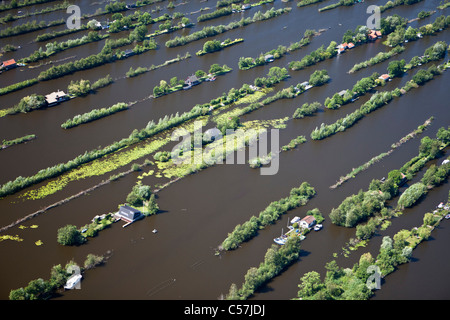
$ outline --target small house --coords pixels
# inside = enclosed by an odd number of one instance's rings
[[[185,85],[191,87],[189,86],[193,86],[198,84],[201,82],[198,79],[196,75],[192,75],[188,77],[185,81]]]
[[[267,54],[264,58],[266,63],[267,62],[273,62],[274,60],[274,56],[270,54],[268,56]]]
[[[339,96],[343,97],[347,91],[345,88],[343,91],[342,89],[339,93],[338,91]]]
[[[350,49],[354,48],[355,47],[354,43],[350,43],[352,42],[348,43],[348,44],[347,48]]]
[[[391,77],[387,74],[383,74],[380,76],[379,77],[380,80],[388,81],[390,78]]]
[[[368,36],[369,40],[372,40],[373,41],[377,39],[377,38],[381,38],[382,35],[380,31],[372,30],[371,30]]]
[[[68,99],[68,97],[66,93],[60,90],[57,91],[52,93],[45,96],[46,101],[48,106],[53,106],[58,104]]]
[[[304,228],[310,228],[316,223],[316,219],[311,215],[307,215],[307,216],[300,220],[299,225]]]
[[[129,49],[128,49],[124,51],[124,55],[125,57],[129,57],[135,55],[135,52],[133,50]]]
[[[135,222],[137,220],[143,218],[143,214],[137,209],[134,208],[127,205],[122,205],[116,215],[119,219],[123,220],[129,223]]]
[[[9,59],[11,60],[4,61],[2,62],[1,67],[6,70],[7,70],[17,67],[17,64],[15,60],[13,59]]]

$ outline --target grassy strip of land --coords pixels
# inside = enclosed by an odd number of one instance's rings
[[[12,9],[22,8],[23,7],[46,3],[56,1],[54,0],[35,0],[19,1],[13,0],[15,1],[11,1],[8,3],[2,3],[0,6],[0,12],[6,11]]]
[[[381,13],[387,10],[398,6],[405,5],[409,5],[423,1],[424,0],[395,0],[393,1],[388,1],[385,5],[381,6],[380,7],[380,11]]]
[[[412,256],[412,252],[420,243],[429,239],[433,230],[439,225],[442,220],[449,212],[448,208],[450,204],[450,195],[444,208],[425,213],[423,219],[423,223],[419,227],[415,227],[409,230],[403,229],[397,232],[392,238],[389,236],[384,236],[381,243],[378,255],[373,258],[370,252],[362,254],[359,260],[351,269],[339,267],[335,260],[326,264],[325,268],[327,271],[323,281],[320,278],[320,274],[316,271],[311,271],[306,273],[301,277],[297,299],[306,300],[367,300],[374,295],[374,290],[379,288],[380,283],[374,282],[374,272],[377,272],[380,278],[384,278],[396,270],[398,266],[410,262]],[[370,267],[372,272],[368,272]]]
[[[67,88],[69,96],[74,97],[87,95],[87,94],[96,92],[97,90],[108,85],[112,83],[113,81],[110,75],[99,79],[92,84],[87,80],[82,79],[77,81],[71,81]],[[35,110],[43,108],[47,106],[47,104],[43,95],[32,94],[21,99],[18,104],[10,108],[0,110],[0,117],[8,115],[16,114],[20,112],[26,113]]]
[[[6,23],[7,22],[11,22],[19,19],[28,17],[56,11],[60,10],[65,9],[70,5],[67,0],[64,0],[64,2],[59,4],[55,4],[54,6],[50,6],[37,11],[31,12],[22,13],[21,15],[13,15],[9,13],[0,19],[0,24]]]
[[[227,39],[221,42],[217,40],[206,41],[204,45],[202,50],[197,51],[196,54],[197,56],[201,56],[206,54],[215,52],[236,44],[243,42],[245,40],[242,38],[236,38],[235,40]]]
[[[315,189],[307,182],[303,182],[299,187],[292,188],[288,197],[270,203],[268,207],[261,212],[260,212],[259,216],[253,216],[246,222],[241,225],[237,225],[235,228],[220,245],[220,249],[225,250],[232,250],[238,248],[240,244],[256,236],[258,230],[260,230],[279,219],[281,215],[297,207],[306,205],[308,202],[316,193]]]
[[[365,191],[360,190],[358,193],[348,197],[336,208],[332,209],[329,215],[332,223],[337,225],[351,228],[368,219],[375,214],[382,216],[388,215],[390,211],[386,207],[386,201],[391,199],[399,193],[399,188],[410,179],[431,160],[435,159],[450,143],[449,135],[450,131],[450,126],[447,130],[443,127],[439,129],[435,140],[428,137],[422,138],[418,155],[414,157],[403,165],[400,169],[390,171],[386,180],[382,181],[374,179],[370,184],[369,189]],[[426,191],[426,185],[431,185],[442,182],[449,173],[450,165],[446,163],[443,173],[439,171],[439,179],[433,179],[427,178],[426,183],[421,183],[419,190],[412,190],[418,192],[407,192],[405,198],[398,202],[398,207],[406,207],[411,205]],[[364,239],[370,234],[369,230],[357,230],[361,233],[359,237]],[[374,227],[370,225],[367,227]]]
[[[423,69],[418,71],[413,77],[414,78],[410,80],[401,88],[397,88],[391,91],[379,92],[376,93],[358,109],[342,118],[338,119],[335,123],[328,125],[322,123],[320,127],[316,127],[311,133],[311,138],[314,140],[321,140],[340,132],[344,131],[366,116],[370,113],[382,107],[392,101],[396,97],[400,97],[412,89],[417,87],[433,79],[437,75],[441,74],[446,68],[442,64],[438,67],[433,65],[427,70]]]
[[[121,102],[123,103],[118,103],[108,108],[94,109],[89,112],[79,115],[75,116],[71,119],[66,120],[61,126],[63,129],[67,129],[75,127],[85,123],[91,122],[98,119],[111,115],[129,108],[129,104]]]
[[[134,70],[131,66],[128,72],[127,70],[126,77],[129,77],[128,78],[137,76],[144,73],[161,68],[162,67],[169,65],[173,63],[185,60],[191,57],[190,53],[186,51],[186,55],[182,56],[178,54],[176,58],[169,60],[167,60],[163,63],[159,65],[152,65],[149,67],[138,67]]]
[[[3,140],[1,145],[0,146],[0,150],[4,149],[10,146],[19,144],[24,143],[28,141],[32,140],[36,138],[36,135],[32,134],[30,135],[28,135],[11,140]]]
[[[445,3],[442,4],[437,7],[438,9],[442,10],[448,7],[450,7],[450,1],[446,0]]]
[[[113,53],[111,45],[105,44],[101,52],[78,60],[74,62],[70,62],[55,66],[54,66],[40,73],[37,78],[29,79],[0,89],[0,96],[37,84],[40,81],[45,81],[59,78],[78,71],[90,69],[109,63],[116,61],[118,59],[125,59],[128,57],[124,51]],[[132,50],[134,54],[140,54],[157,48],[157,45],[154,41],[144,40],[142,45],[138,44]]]
[[[382,153],[374,157],[367,162],[360,166],[356,168],[354,168],[351,172],[346,175],[341,177],[334,185],[330,186],[331,189],[335,189],[346,181],[355,177],[359,173],[368,169],[372,165],[376,163],[385,157],[389,155],[397,148],[411,139],[415,138],[419,134],[423,132],[431,123],[434,117],[431,117],[416,129],[408,134],[402,138],[397,142],[392,144],[390,150]]]
[[[50,274],[51,274],[49,281],[41,278],[30,281],[27,286],[16,289],[10,291],[9,300],[47,300],[58,295],[58,290],[62,289],[66,283],[66,282],[73,274],[75,270],[80,270],[80,274],[88,270],[96,267],[105,263],[108,257],[93,255],[95,254],[88,254],[82,266],[78,266],[76,262],[70,260],[63,268],[60,264],[52,266]]]
[[[421,57],[415,56],[407,63],[403,60],[392,61],[388,66],[387,70],[388,70],[390,78],[402,76],[404,73],[417,67],[423,64],[443,59],[447,51],[447,43],[444,41],[438,41],[424,51],[424,53]],[[376,87],[384,84],[386,81],[378,78],[378,73],[374,72],[371,76],[363,78],[357,82],[351,90],[346,90],[345,93],[335,93],[332,98],[327,98],[324,104],[328,109],[336,109],[341,107],[341,106],[354,101],[358,98]]]
[[[36,31],[45,29],[49,27],[61,25],[67,22],[63,19],[58,19],[60,20],[55,20],[48,23],[44,21],[36,22],[38,21],[33,21],[21,24],[16,26],[5,28],[0,31],[0,38],[5,38],[19,35]]]
[[[299,258],[300,250],[300,243],[301,241],[299,237],[293,237],[288,240],[285,245],[281,246],[273,245],[267,251],[265,255],[264,261],[260,264],[258,268],[254,267],[250,268],[246,274],[244,282],[241,288],[238,288],[236,284],[232,284],[226,297],[227,300],[244,300],[251,296],[256,290],[283,271],[287,267]]]
[[[194,106],[191,110],[180,115],[167,116],[156,123],[152,121],[144,128],[140,130],[135,129],[129,136],[111,144],[101,149],[96,149],[89,151],[65,163],[61,163],[51,167],[41,170],[37,173],[28,177],[19,176],[15,180],[7,182],[0,187],[0,197],[2,197],[13,194],[30,186],[48,179],[54,178],[83,165],[117,151],[123,148],[128,147],[172,128],[177,127],[189,121],[207,114],[218,108],[231,104],[251,93],[256,92],[248,84],[244,84],[239,90],[232,90],[229,94],[213,99],[209,103]],[[128,163],[141,154],[147,154],[156,150],[166,142],[156,139],[152,145],[144,146],[144,150],[137,149],[133,150],[120,161],[116,161],[113,167],[120,166],[124,163]],[[97,171],[103,173],[107,172],[110,165],[103,163],[99,163],[94,165],[96,169],[89,169],[89,167],[81,168],[83,175],[88,176],[96,175]],[[56,190],[61,189],[61,182],[55,182],[55,185],[49,185],[46,191],[31,192],[30,198],[40,198]],[[268,86],[281,81],[272,76],[264,81],[258,80]],[[78,179],[77,174],[73,174],[73,179]],[[69,177],[64,180],[66,183],[72,179]]]
[[[388,52],[380,52],[376,55],[368,60],[356,64],[347,72],[349,73],[353,73],[365,68],[369,67],[387,60],[396,55],[399,54],[405,50],[405,47],[401,46],[397,46]]]
[[[339,2],[332,4],[329,5],[319,9],[318,11],[321,12],[328,10],[330,10],[336,8],[340,6],[351,6],[359,2],[356,0],[340,0]]]
[[[307,45],[311,42],[311,38],[317,33],[313,30],[306,30],[302,39],[297,42],[293,43],[288,47],[279,45],[277,49],[274,49],[264,54],[261,53],[259,57],[255,58],[247,57],[248,58],[240,57],[238,65],[240,70],[247,70],[255,67],[264,65],[271,62],[276,59],[279,59],[288,53],[299,49]]]
[[[272,8],[263,13],[259,11],[254,14],[253,18],[243,18],[239,21],[235,21],[228,24],[229,25],[209,26],[205,27],[201,30],[193,33],[187,36],[178,36],[173,39],[166,41],[165,45],[169,48],[179,46],[208,37],[212,37],[225,32],[241,27],[260,21],[270,19],[291,11],[291,8],[281,8],[276,10]]]
[[[323,45],[310,54],[305,56],[299,61],[293,61],[289,63],[289,68],[292,70],[301,70],[309,66],[311,66],[317,63],[333,57],[337,55],[338,51],[336,48],[338,43],[332,40],[326,50]]]
[[[297,3],[297,7],[301,7],[306,6],[313,4],[319,3],[324,1],[326,0],[301,0]]]
[[[42,47],[27,57],[18,60],[19,63],[29,63],[36,62],[40,60],[45,59],[53,55],[66,50],[86,44],[102,40],[108,37],[110,35],[102,35],[95,31],[91,31],[86,35],[77,39],[70,39],[64,42],[56,43],[58,42],[50,43],[46,44],[46,50],[44,51]]]
[[[160,81],[160,85],[154,87],[153,92],[153,97],[155,98],[182,90],[185,88],[185,82],[182,80],[178,80],[177,77],[173,77],[168,84],[165,80]],[[200,84],[203,82],[211,80],[212,78],[232,71],[232,69],[225,65],[221,66],[217,64],[212,64],[209,70],[209,74],[202,70],[198,70],[195,74],[197,78],[197,83]]]

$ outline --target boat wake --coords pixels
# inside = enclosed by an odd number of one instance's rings
[[[176,279],[168,279],[155,286],[148,291],[146,292],[147,296],[152,296],[167,288],[173,284],[175,283]]]

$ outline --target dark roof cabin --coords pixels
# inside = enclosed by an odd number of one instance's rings
[[[138,210],[134,208],[127,205],[124,205],[120,207],[118,214],[119,218],[125,221],[130,223],[135,221],[143,217],[142,213]]]
[[[188,77],[185,82],[185,85],[189,86],[193,86],[199,84],[200,82],[197,77],[196,75],[192,75]]]
[[[133,50],[129,49],[128,49],[124,51],[124,55],[125,57],[129,57],[135,55],[135,52]]]

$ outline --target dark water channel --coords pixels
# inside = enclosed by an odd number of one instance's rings
[[[96,215],[114,211],[123,202],[141,173],[133,173],[22,224],[40,226],[35,229],[12,228],[4,233],[19,236],[25,240],[0,242],[0,299],[8,299],[9,290],[26,286],[31,279],[48,278],[52,266],[74,260],[81,264],[89,253],[111,255],[105,265],[86,272],[80,289],[64,293],[59,299],[216,299],[227,292],[232,283],[241,284],[248,269],[263,261],[265,252],[293,216],[301,216],[316,206],[325,216],[346,197],[368,187],[371,179],[386,176],[389,171],[400,167],[418,152],[421,136],[406,143],[389,156],[334,190],[328,188],[343,175],[381,153],[389,150],[390,146],[433,115],[435,120],[424,134],[434,137],[439,127],[450,125],[448,108],[450,73],[446,73],[371,114],[346,131],[321,141],[312,141],[309,136],[313,129],[323,123],[331,123],[353,111],[368,99],[368,95],[338,110],[323,110],[313,117],[287,122],[287,128],[280,131],[281,146],[300,134],[309,140],[294,150],[280,154],[280,169],[276,175],[264,176],[247,165],[217,165],[178,181],[157,194],[161,213],[124,228],[118,222],[80,247],[63,247],[56,242],[57,229],[68,224],[85,225]],[[0,118],[0,139],[11,139],[33,133],[37,135],[36,140],[0,151],[0,184],[20,176],[29,176],[44,168],[72,159],[85,151],[104,146],[128,136],[133,130],[145,127],[149,121],[190,110],[196,104],[203,103],[266,74],[271,66],[284,66],[332,40],[340,41],[345,31],[365,24],[367,4],[385,4],[385,1],[372,1],[319,13],[317,9],[331,2],[297,8],[295,2],[284,3],[277,0],[273,5],[264,5],[261,9],[292,7],[291,13],[218,35],[217,39],[244,37],[244,43],[201,57],[195,55],[206,40],[196,41],[182,47],[166,48],[164,42],[176,36],[200,30],[205,25],[226,24],[243,16],[252,16],[257,9],[197,24],[191,29],[156,37],[158,50],[32,86],[0,97],[0,108],[12,107],[23,97],[32,93],[47,94],[58,89],[66,90],[71,80],[88,79],[92,82],[108,74],[117,80],[111,85],[83,98],[77,98],[52,108]],[[445,272],[450,265],[446,245],[450,239],[448,222],[444,220],[429,240],[414,250],[413,261],[389,276],[374,299],[450,299],[450,279]],[[375,72],[385,73],[389,60],[350,75],[346,72],[356,63],[368,59],[386,48],[379,40],[301,71],[290,71],[291,78],[275,87],[279,89],[305,81],[314,70],[326,69],[333,80],[322,87],[315,88],[292,100],[281,100],[245,116],[240,121],[289,117],[302,103],[317,101],[322,103],[336,92],[353,87],[358,80]],[[333,226],[327,218],[322,231],[310,234],[303,243],[301,258],[257,293],[252,299],[290,299],[296,297],[300,276],[314,269],[324,275],[324,267],[354,234],[356,230]],[[236,250],[216,256],[215,249],[236,226],[262,211],[270,202],[287,196],[291,188],[299,185],[304,181],[309,182],[318,193],[306,206],[292,211]],[[448,197],[448,183],[431,192],[416,206],[394,221],[391,227],[374,238],[370,245],[345,258],[339,255],[338,264],[351,267],[366,250],[376,254],[383,235],[393,236],[399,229],[409,229],[422,223],[423,214]],[[53,195],[34,201],[11,196],[0,200],[0,226],[6,225],[41,208],[92,186],[110,175],[75,182]],[[146,99],[159,82],[175,76],[183,78],[199,69],[208,70],[212,63],[225,64],[233,68],[232,72],[195,88],[155,99]],[[266,66],[244,71],[238,69],[238,57],[251,57],[300,39],[306,29],[327,29],[323,34],[313,39],[311,44]],[[108,107],[118,102],[140,101],[124,112],[65,131],[59,126],[67,119],[95,108]],[[9,43],[23,46],[18,51],[5,54],[2,59],[27,56],[44,44],[30,43],[40,31],[1,40],[0,48]],[[439,40],[449,41],[449,30],[406,45],[406,50],[396,58],[408,60]],[[123,77],[130,67],[157,65],[188,51],[192,58],[129,79]],[[49,66],[34,69],[19,68],[0,74],[0,88],[35,76]],[[215,1],[190,1],[171,10],[165,10],[166,2],[158,4],[163,10],[151,16],[175,11],[186,12],[194,23],[199,13],[188,14],[205,7],[215,8]],[[439,2],[427,0],[417,4],[388,10],[383,15],[397,14],[412,19],[422,10],[433,10]],[[103,45],[103,41],[67,50],[45,61],[77,56],[70,61],[99,52]],[[389,90],[403,85],[416,71],[394,80],[379,90]],[[99,6],[91,6],[88,1],[73,1],[92,14]],[[44,15],[43,20],[60,19],[64,11]],[[436,14],[423,21],[410,23],[415,27],[435,20]],[[63,37],[59,41],[82,36],[82,32]],[[143,183],[155,183],[150,177],[142,179]],[[36,247],[36,240],[40,240],[45,244]],[[156,30],[157,25],[151,25],[148,31]]]

